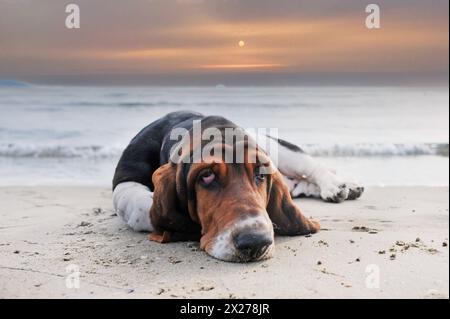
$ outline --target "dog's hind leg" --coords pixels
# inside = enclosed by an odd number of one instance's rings
[[[263,147],[269,155],[274,163],[282,174],[297,181],[307,180],[310,184],[318,186],[321,198],[325,201],[339,203],[347,199],[356,199],[362,195],[364,188],[355,183],[351,183],[342,179],[331,170],[307,154],[299,147],[283,140],[271,137],[258,135],[257,141],[259,145]]]
[[[306,180],[299,180],[285,176],[284,177],[283,175],[285,184],[288,186],[290,193],[293,199],[294,198],[305,197],[320,198],[320,188],[316,185]]]
[[[150,211],[153,201],[153,194],[147,186],[134,182],[123,182],[116,186],[113,193],[113,202],[114,208],[119,216],[126,222],[129,227],[135,231],[153,231],[153,227],[150,220]]]

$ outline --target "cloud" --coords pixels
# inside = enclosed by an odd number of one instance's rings
[[[436,0],[429,2],[415,0],[403,1],[378,0],[382,10],[382,29],[369,31],[364,26],[366,14],[364,5],[358,0],[323,0],[311,1],[289,0],[136,0],[129,2],[118,0],[74,0],[81,8],[81,30],[69,30],[64,27],[65,15],[65,3],[52,0],[0,0],[0,76],[7,75],[133,73],[152,74],[194,72],[230,72],[234,70],[276,70],[280,72],[417,72],[448,71],[448,1]],[[237,42],[245,39],[246,48],[239,48]]]

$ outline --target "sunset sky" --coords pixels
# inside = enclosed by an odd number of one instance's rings
[[[308,78],[357,79],[357,74],[381,79],[397,76],[430,79],[448,74],[449,0],[387,0],[377,1],[381,8],[381,29],[371,31],[365,27],[365,7],[372,1],[356,0],[156,0],[78,0],[66,1],[44,0],[0,0],[0,78],[11,78],[31,81],[80,83],[87,82],[130,84],[176,84],[209,82],[230,84],[271,82],[289,83]],[[70,3],[79,4],[81,11],[81,29],[71,30],[65,28],[65,6]]]

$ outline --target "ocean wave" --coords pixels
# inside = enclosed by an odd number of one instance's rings
[[[100,101],[96,102],[90,101],[79,101],[77,102],[72,102],[64,104],[62,106],[77,107],[122,107],[126,108],[145,107],[179,107],[185,105],[180,102],[166,101],[146,102],[135,102],[131,101],[127,102],[105,101]]]
[[[382,143],[359,143],[357,144],[344,144],[326,145],[308,144],[302,146],[303,150],[314,156],[331,157],[384,157],[395,156],[400,157],[415,156],[432,155],[449,157],[449,144],[429,143],[408,144]]]
[[[90,159],[103,158],[110,158],[119,156],[123,149],[116,147],[106,147],[94,145],[86,146],[74,146],[52,145],[28,145],[4,144],[0,146],[0,157],[19,158],[60,158],[64,159],[77,158],[86,158]]]
[[[326,145],[310,144],[302,145],[302,149],[313,156],[324,157],[405,157],[431,155],[449,157],[449,144],[434,144],[430,143],[416,144],[384,144],[362,143],[360,144],[344,144]],[[84,158],[91,159],[112,158],[120,156],[124,147],[108,147],[96,145],[80,146],[50,145],[32,145],[0,144],[0,157],[19,158]]]

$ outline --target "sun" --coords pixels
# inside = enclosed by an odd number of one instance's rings
[[[241,48],[245,47],[245,42],[242,40],[238,42],[239,47]]]

